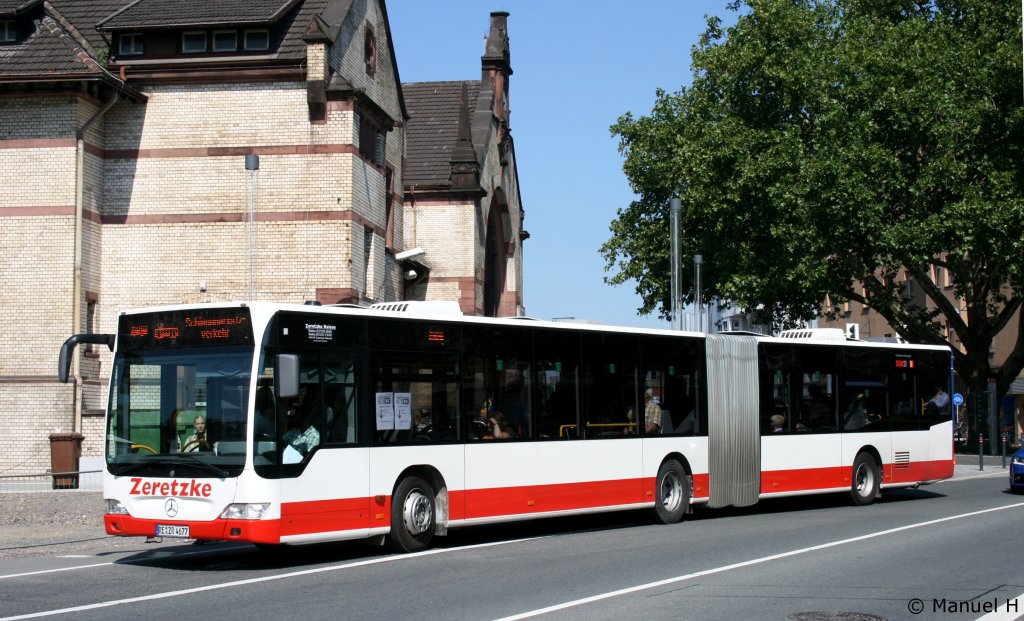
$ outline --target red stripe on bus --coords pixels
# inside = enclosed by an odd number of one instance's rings
[[[383,497],[322,500],[282,503],[281,518],[276,520],[215,520],[208,522],[191,522],[143,519],[122,515],[104,515],[107,534],[127,536],[154,536],[156,524],[188,525],[193,539],[238,540],[260,543],[278,543],[282,537],[329,532],[362,530],[390,526],[391,496]],[[449,519],[456,521],[559,512],[655,502],[656,497],[655,478],[618,480],[469,490],[449,492]],[[767,471],[761,473],[761,493],[766,494],[831,489],[850,486],[851,466],[819,468]],[[953,460],[936,460],[905,465],[883,464],[883,484],[939,480],[953,475]],[[693,475],[693,498],[708,498],[709,474],[702,473]]]
[[[892,483],[909,483],[938,480],[952,477],[954,472],[954,464],[952,460],[938,460],[930,461],[913,462],[908,464],[887,464],[883,466],[883,482],[887,484]]]
[[[370,522],[371,512],[389,514],[387,507],[371,507],[372,501],[368,498],[353,498],[283,503],[281,507],[280,534],[284,536],[366,528]]]
[[[851,486],[852,466],[768,471],[763,471],[761,475],[761,494],[816,490]],[[882,484],[909,483],[938,480],[951,477],[953,473],[953,461],[945,460],[914,462],[906,465],[882,464]]]
[[[505,515],[518,515],[553,512],[653,502],[653,479],[625,479],[619,480],[557,484],[549,485],[466,490],[465,495],[465,519],[474,519],[494,517]],[[651,495],[645,494],[645,487],[650,489]]]

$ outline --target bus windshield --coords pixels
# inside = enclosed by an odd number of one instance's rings
[[[246,460],[247,412],[254,348],[246,315],[244,329],[220,327],[238,325],[237,316],[224,318],[223,313],[207,313],[197,318],[194,312],[191,316],[165,315],[122,318],[118,348],[113,363],[105,455],[110,472],[115,475],[166,476],[171,469],[179,476],[208,477],[238,476]],[[214,332],[220,343],[206,338]],[[222,330],[230,336],[221,338]],[[194,326],[196,335],[189,334]]]

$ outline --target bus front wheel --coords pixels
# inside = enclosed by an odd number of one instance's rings
[[[668,524],[677,523],[682,520],[689,507],[690,499],[690,487],[688,478],[682,465],[676,461],[667,461],[660,466],[656,481],[656,496],[655,509],[657,518],[661,523]]]
[[[428,547],[432,540],[435,526],[435,495],[432,487],[420,477],[412,476],[402,479],[392,496],[390,544],[394,550],[406,553],[420,551]]]
[[[878,467],[873,457],[867,453],[859,453],[853,463],[851,489],[850,493],[853,503],[860,506],[872,504],[878,494],[880,482],[879,478]]]

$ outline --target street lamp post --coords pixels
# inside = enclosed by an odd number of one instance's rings
[[[247,172],[248,180],[247,203],[248,201],[247,230],[248,268],[247,285],[247,299],[255,300],[255,284],[254,280],[256,237],[255,197],[256,187],[256,178],[259,168],[259,155],[250,154],[245,156],[245,168]]]
[[[695,310],[697,321],[697,330],[704,333],[703,318],[702,285],[701,276],[701,271],[703,258],[701,254],[694,255],[695,275]]]
[[[670,201],[671,252],[671,304],[672,324],[673,330],[682,330],[681,278],[680,255],[680,224],[681,198],[673,197]]]

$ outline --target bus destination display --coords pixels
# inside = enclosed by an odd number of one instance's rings
[[[185,311],[171,311],[132,315],[125,315],[120,318],[120,340],[133,348],[154,347],[181,347],[215,345],[247,345],[253,342],[251,319],[247,308],[193,309]]]

